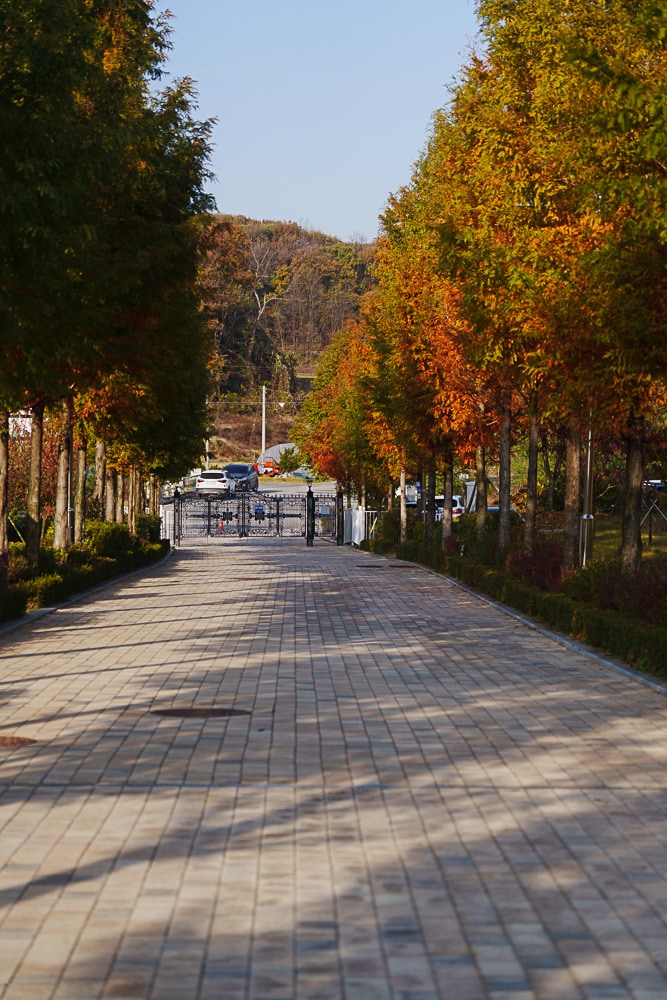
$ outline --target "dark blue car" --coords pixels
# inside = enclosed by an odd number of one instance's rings
[[[230,479],[235,482],[235,490],[240,491],[257,490],[259,485],[259,479],[257,471],[253,465],[249,463],[230,463],[225,467],[224,471]]]

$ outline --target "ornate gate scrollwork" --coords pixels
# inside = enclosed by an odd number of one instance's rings
[[[195,493],[186,493],[176,499],[176,514],[180,538],[212,537],[305,537],[308,542],[307,531],[308,524],[312,524],[313,537],[336,536],[336,497],[309,494],[293,495],[245,492],[228,496],[202,496]],[[312,505],[311,518],[307,518],[307,505],[309,496]]]

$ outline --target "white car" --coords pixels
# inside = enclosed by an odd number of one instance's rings
[[[465,505],[464,498],[460,495],[452,495],[452,518],[457,521],[465,511]],[[444,502],[444,495],[435,496],[435,516],[437,521],[441,521],[443,516]]]
[[[203,470],[197,475],[195,487],[197,493],[202,495],[206,494],[221,493],[232,494],[235,490],[235,483],[233,479],[229,477],[225,470]]]

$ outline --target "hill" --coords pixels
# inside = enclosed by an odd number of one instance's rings
[[[260,221],[237,216],[213,215],[203,234],[205,256],[200,281],[202,298],[214,344],[209,451],[215,462],[250,457],[261,450],[262,428],[262,386],[266,386],[265,421],[267,446],[289,440],[293,420],[308,390],[318,357],[337,330],[357,315],[361,296],[370,288],[374,245],[348,243],[290,222]]]

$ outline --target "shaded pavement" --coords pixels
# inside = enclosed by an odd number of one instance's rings
[[[427,570],[321,542],[239,539],[188,544],[159,567],[111,586],[0,636],[0,736],[27,738],[35,743],[0,748],[0,997],[9,1000],[560,1000],[666,1000],[667,991],[667,698],[532,629]],[[231,717],[187,718],[153,713],[194,708],[234,709]]]

